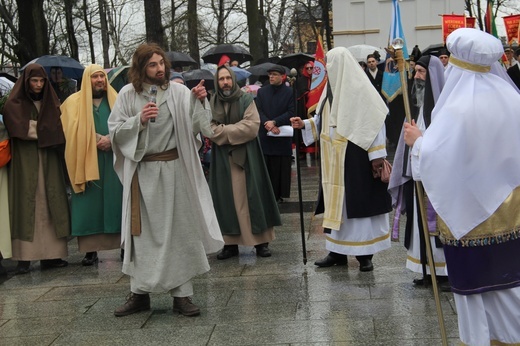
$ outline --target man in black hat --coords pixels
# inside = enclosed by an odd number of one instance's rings
[[[445,70],[448,66],[449,58],[449,53],[447,49],[443,48],[439,51],[439,55],[438,56],[444,67]]]
[[[278,202],[283,202],[283,198],[289,198],[290,194],[292,154],[292,136],[288,137],[281,136],[280,130],[280,126],[286,125],[290,125],[290,118],[294,116],[294,97],[291,88],[285,85],[286,76],[284,67],[279,65],[275,65],[268,70],[269,80],[269,84],[259,89],[257,93],[256,103],[260,116],[261,123],[259,131],[259,137],[266,164],[275,196]]]

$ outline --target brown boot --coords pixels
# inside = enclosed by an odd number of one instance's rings
[[[138,312],[143,311],[150,310],[150,299],[149,294],[139,294],[131,293],[128,297],[126,303],[118,308],[114,312],[114,316],[119,317],[126,316]]]
[[[196,316],[200,315],[200,310],[196,305],[192,303],[192,299],[189,297],[174,297],[173,306],[173,311],[181,314],[185,316]]]

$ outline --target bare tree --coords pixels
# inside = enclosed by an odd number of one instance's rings
[[[166,48],[164,42],[164,30],[161,19],[161,4],[160,0],[144,0],[145,19],[146,35],[146,40],[149,42],[154,42],[158,44],[163,48]]]
[[[70,49],[70,56],[75,59],[79,61],[79,51],[78,42],[76,38],[74,25],[73,22],[73,11],[76,4],[78,0],[65,0],[63,3],[64,9],[66,28],[66,34],[68,42]]]
[[[198,63],[200,62],[199,43],[198,36],[199,38],[198,31],[198,23],[197,4],[197,0],[188,0],[187,21],[187,25],[189,33],[188,38],[189,53]]]
[[[16,4],[18,13],[18,26],[12,21],[7,6],[3,0],[0,10],[0,14],[3,20],[12,31],[11,34],[15,37],[16,41],[12,46],[13,52],[17,59],[19,64],[23,65],[35,58],[42,55],[48,54],[49,50],[49,39],[47,29],[47,22],[43,10],[43,0],[16,0]],[[26,23],[32,23],[28,26]]]
[[[265,41],[261,31],[262,27],[261,22],[260,13],[257,0],[246,0],[247,19],[249,31],[249,40],[250,52],[253,57],[254,62],[255,61],[262,58],[267,58],[267,55],[264,49],[264,45]]]
[[[109,45],[110,41],[109,36],[109,32],[107,20],[107,13],[106,9],[107,5],[105,0],[98,0],[99,16],[100,20],[101,32],[101,36],[102,48],[104,67],[106,68],[110,67],[109,50]],[[92,59],[94,63],[94,61],[96,60]]]

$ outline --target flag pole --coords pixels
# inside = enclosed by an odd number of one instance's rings
[[[448,345],[446,332],[440,298],[436,275],[435,266],[428,227],[426,216],[426,210],[424,202],[424,190],[421,181],[415,181],[415,186],[419,209],[421,217],[421,222],[424,235],[424,239],[426,247],[426,253],[431,275],[433,291],[435,300],[438,319],[442,342],[443,346],[447,346]],[[398,64],[401,83],[401,89],[405,109],[406,121],[411,124],[411,113],[408,95],[406,71],[402,48],[403,47],[394,46],[395,58]]]
[[[303,210],[302,188],[301,181],[301,170],[299,156],[299,147],[301,139],[301,129],[295,129],[294,133],[296,145],[296,152],[295,157],[297,173],[297,177],[298,197],[299,203],[300,225],[302,246],[303,260],[303,264],[306,265],[307,261],[306,243]],[[293,89],[294,105],[294,109],[296,110],[298,105],[297,94],[297,87],[296,83],[297,77],[297,70],[293,67],[290,72],[290,83]]]

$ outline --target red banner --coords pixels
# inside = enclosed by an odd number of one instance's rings
[[[318,35],[315,57],[314,66],[311,83],[310,90],[308,94],[308,98],[306,104],[308,110],[307,115],[310,119],[312,117],[311,113],[316,111],[320,97],[323,91],[328,79],[326,70],[325,55],[322,42],[321,35]]]
[[[445,43],[448,35],[455,30],[459,28],[463,28],[466,27],[466,19],[465,15],[457,15],[453,14],[449,15],[448,14],[444,14],[443,16],[442,14],[442,27],[443,39],[443,43]]]
[[[503,17],[506,32],[507,36],[507,43],[510,45],[517,45],[520,41],[519,32],[520,14],[516,14],[518,15],[512,15]]]
[[[466,17],[466,28],[475,28],[476,18],[474,17]]]

